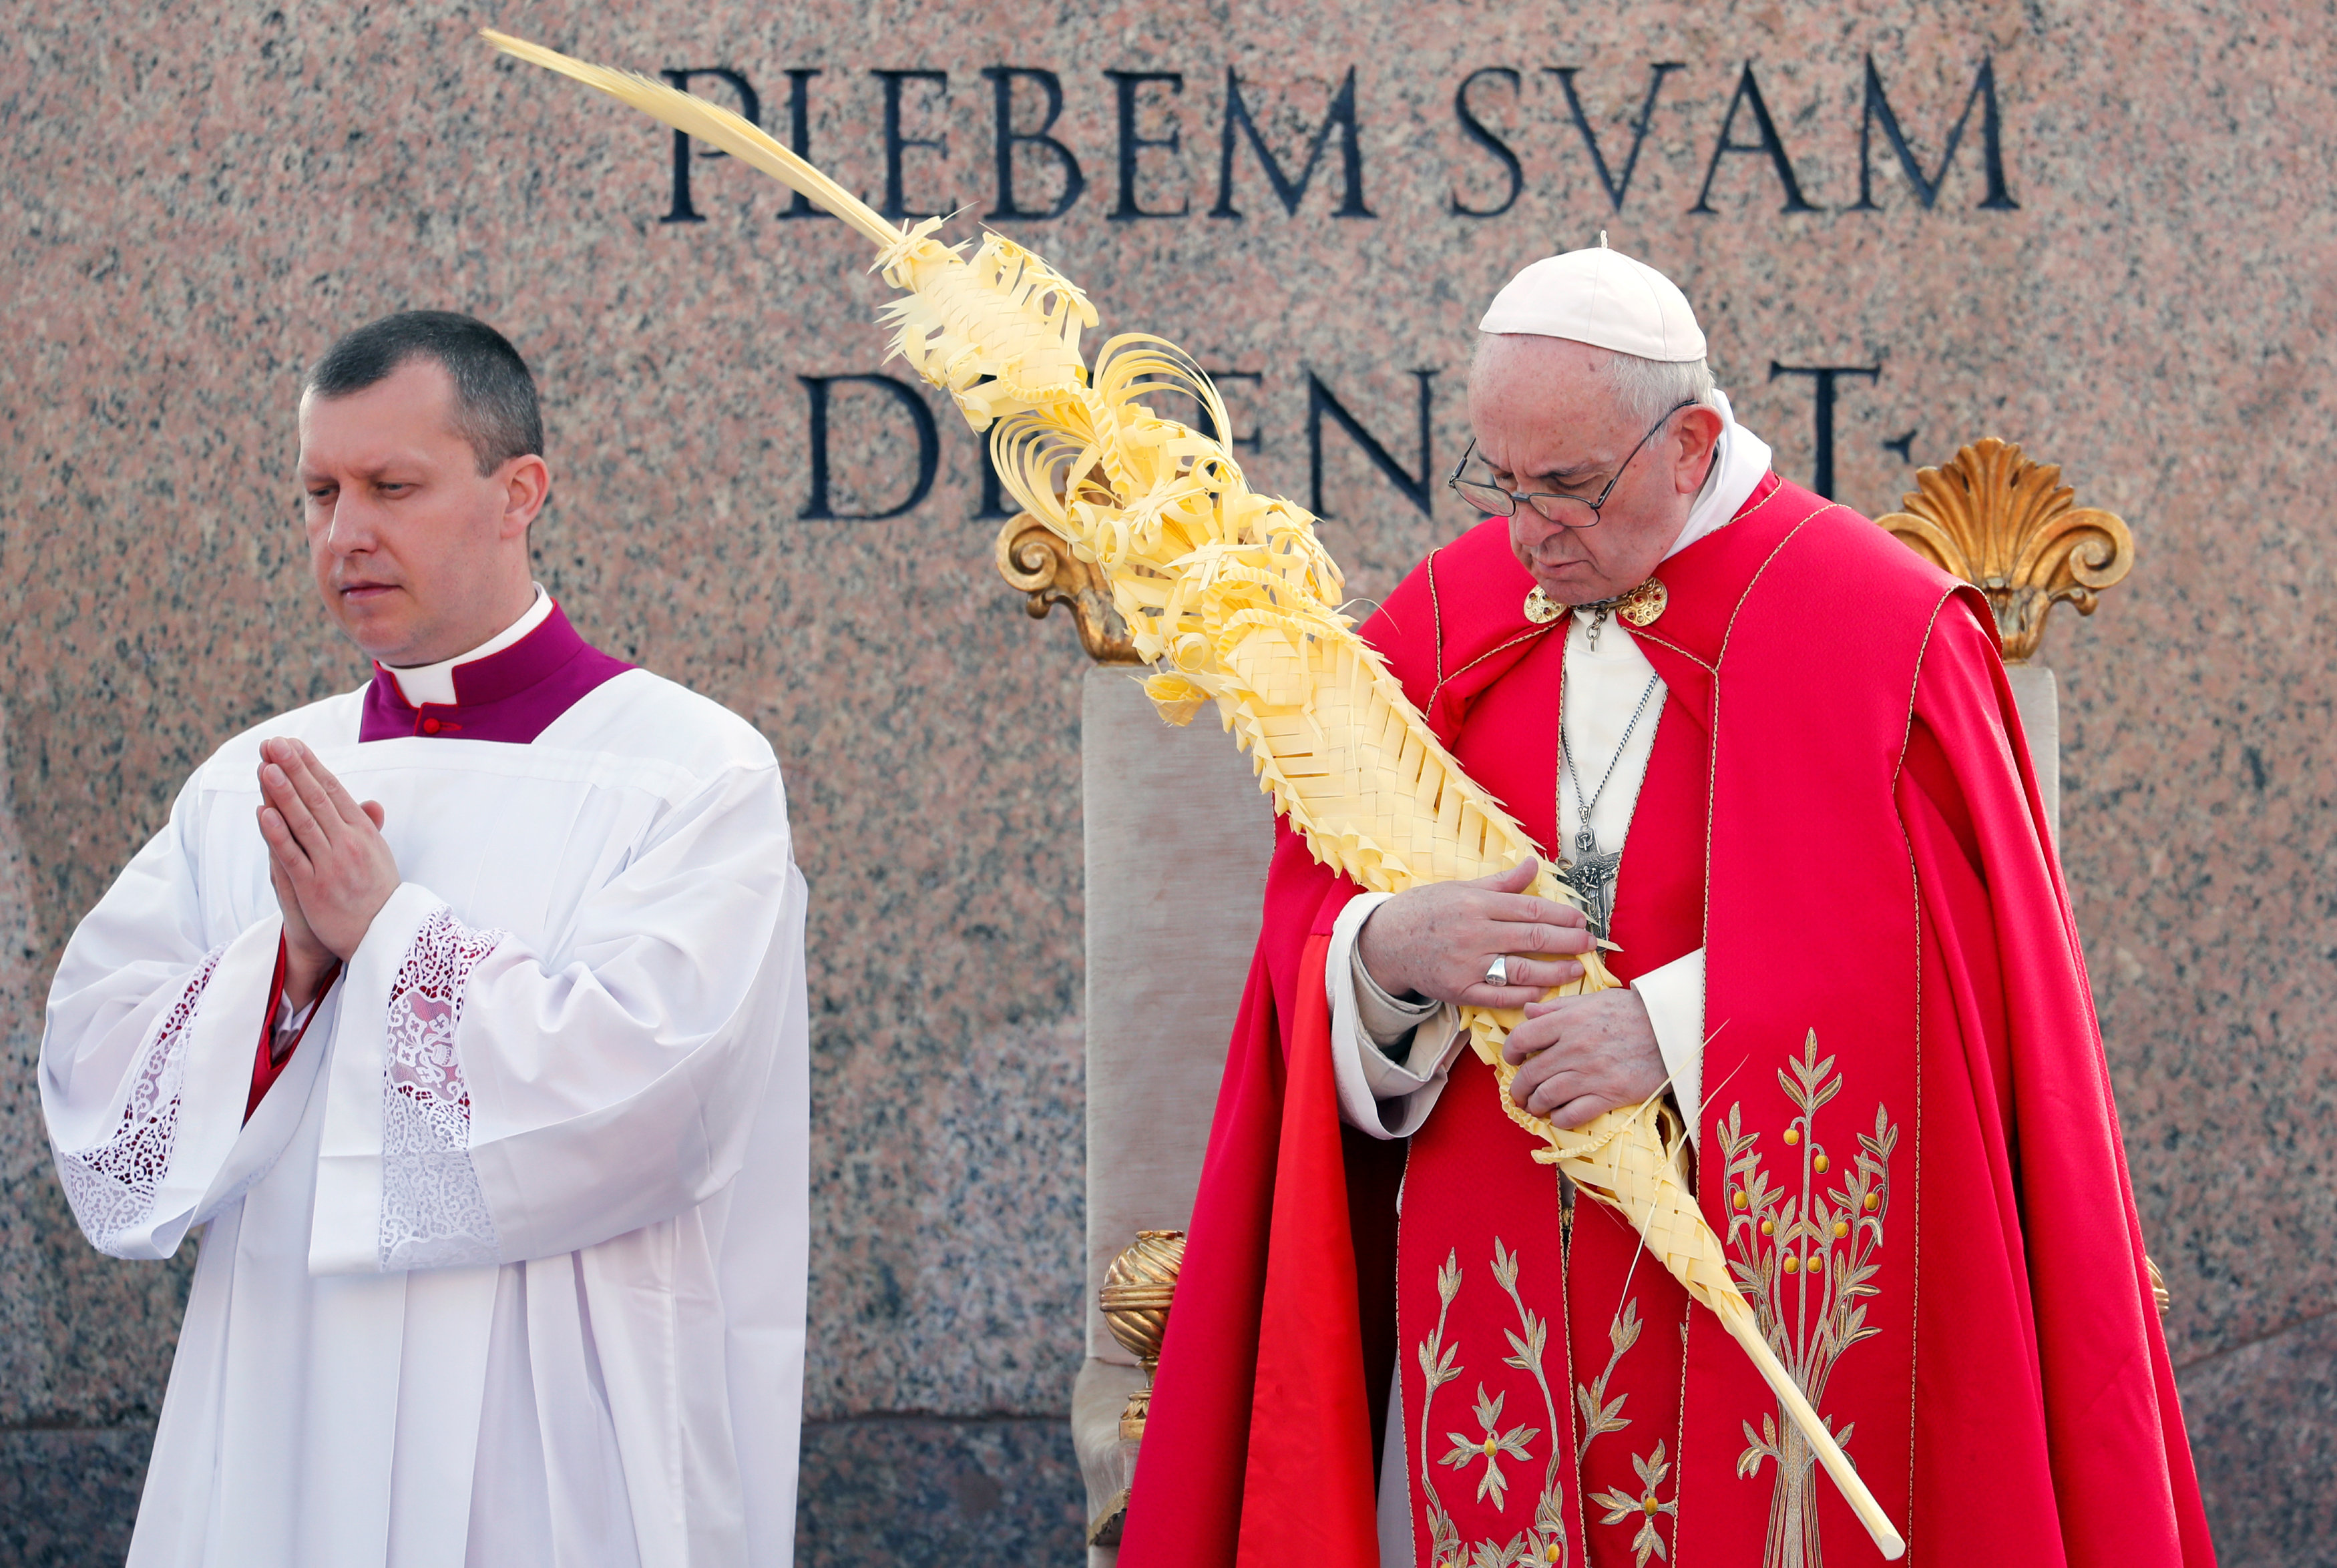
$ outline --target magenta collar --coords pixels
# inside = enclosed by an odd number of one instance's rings
[[[418,708],[407,702],[392,672],[377,664],[365,696],[359,742],[422,736],[528,744],[589,692],[633,667],[593,648],[582,638],[556,604],[543,623],[518,642],[496,653],[457,666],[452,673],[457,700],[453,706],[427,704]]]

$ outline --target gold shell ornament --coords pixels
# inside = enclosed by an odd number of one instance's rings
[[[1916,491],[1902,497],[1902,510],[1879,518],[1876,522],[1948,572],[1980,588],[1991,604],[2008,663],[2025,662],[2037,653],[2052,604],[2067,600],[2086,616],[2097,608],[2098,590],[2119,582],[2131,570],[2137,551],[2125,521],[2107,511],[2074,506],[2074,489],[2061,483],[2061,468],[2028,460],[2018,444],[1990,436],[1961,449],[1951,463],[1919,470]]]

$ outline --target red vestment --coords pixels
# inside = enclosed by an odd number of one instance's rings
[[[1614,969],[1626,980],[1701,946],[1707,959],[1697,1194],[1764,1325],[1921,1563],[2113,1565],[2212,1563],[2075,929],[1985,603],[1856,515],[1771,476],[1728,525],[1662,564],[1669,604],[1636,638],[1668,689],[1616,887]],[[1398,1369],[1415,1561],[1678,1563],[1696,1568],[1881,1560],[1740,1349],[1606,1210],[1573,1206],[1494,1100],[1490,1072],[1466,1057],[1409,1150],[1339,1126],[1323,986],[1327,932],[1355,886],[1321,868],[1285,829],[1268,881],[1264,928],[1228,1057],[1121,1551],[1124,1568],[1375,1564],[1374,1484],[1391,1366]],[[1430,557],[1363,628],[1465,769],[1546,845],[1552,842],[1564,627],[1525,620],[1526,576],[1496,519]]]

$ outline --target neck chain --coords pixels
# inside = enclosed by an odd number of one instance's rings
[[[1596,789],[1585,795],[1566,736],[1564,688],[1562,683],[1559,740],[1564,780],[1571,781],[1577,796],[1579,826],[1572,838],[1573,856],[1556,874],[1575,891],[1586,911],[1594,936],[1605,940],[1610,920],[1612,890],[1619,867],[1620,851],[1599,854],[1590,819],[1660,681],[1660,675],[1652,675]],[[1562,788],[1559,816],[1563,817]],[[1595,636],[1597,622],[1593,622],[1589,635]]]

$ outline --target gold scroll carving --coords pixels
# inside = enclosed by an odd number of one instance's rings
[[[2074,489],[2061,483],[2061,468],[2028,460],[2017,444],[1989,436],[1961,449],[1951,463],[1918,471],[1917,490],[1903,496],[1902,510],[1878,518],[1876,522],[1944,570],[1982,589],[1994,611],[2008,663],[2024,662],[2036,655],[2051,605],[2066,599],[2085,616],[2093,613],[2099,590],[2125,579],[2135,560],[2136,547],[2126,521],[2107,511],[2074,506]]]
[[[1099,664],[1139,665],[1143,662],[1121,624],[1102,573],[1094,562],[1080,559],[1059,534],[1028,512],[1021,512],[1006,522],[996,541],[995,560],[1001,574],[1010,585],[1026,595],[1026,612],[1034,619],[1045,618],[1054,604],[1067,605],[1073,616],[1080,641],[1090,657]]]

